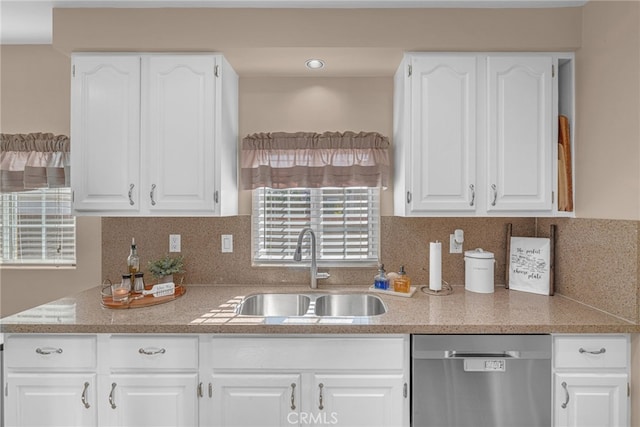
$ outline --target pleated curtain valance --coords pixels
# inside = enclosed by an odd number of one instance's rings
[[[0,192],[7,192],[23,191],[41,188],[57,188],[70,186],[70,144],[69,137],[64,135],[54,135],[50,133],[31,133],[29,134],[0,134]]]
[[[245,137],[242,142],[241,159],[241,176],[243,189],[252,189],[263,187],[278,189],[292,188],[349,187],[387,187],[390,173],[389,152],[390,143],[387,137],[374,132],[334,132],[316,133],[300,132],[294,133],[275,132],[271,133],[258,133]]]

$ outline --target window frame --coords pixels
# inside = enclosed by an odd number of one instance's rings
[[[1,205],[0,214],[0,268],[46,268],[75,267],[77,263],[77,221],[72,209],[72,193],[69,187],[61,188],[44,188],[21,192],[1,193],[0,198]],[[20,240],[29,238],[29,229],[32,236],[38,236],[37,229],[40,234],[39,240],[35,239],[31,245],[33,249],[33,255],[37,255],[38,247],[40,255],[37,259],[21,253]],[[57,239],[58,249],[63,248],[61,257],[51,256],[51,245],[56,243]],[[21,214],[25,222],[21,224],[20,219]],[[7,252],[12,255],[7,257]]]

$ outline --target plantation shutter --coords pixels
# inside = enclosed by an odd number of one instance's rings
[[[72,214],[71,205],[71,188],[57,188],[8,193],[1,193],[0,241],[1,247],[0,260],[1,264],[19,264],[74,265],[76,260],[75,243],[75,218]]]
[[[379,250],[379,189],[363,187],[331,188],[271,189],[265,187],[254,190],[253,211],[253,262],[260,264],[279,264],[292,260],[299,232],[306,227],[311,227],[316,234],[319,265],[377,264]],[[306,239],[303,245],[303,257],[310,257],[310,239]]]

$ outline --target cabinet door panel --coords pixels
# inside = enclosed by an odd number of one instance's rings
[[[624,374],[556,374],[555,381],[555,401],[554,406],[556,427],[616,427],[628,425],[628,403],[627,390],[628,376]],[[561,406],[566,403],[566,408]]]
[[[487,77],[488,81],[488,158],[487,211],[514,210],[550,210],[552,206],[552,136],[553,132],[552,119],[552,58],[543,56],[509,57],[488,57]]]
[[[160,55],[148,57],[149,80],[145,105],[147,110],[144,152],[148,162],[148,180],[145,184],[145,190],[150,196],[150,210],[170,211],[181,210],[213,210],[214,177],[213,173],[214,157],[214,122],[215,78],[214,74],[215,60],[214,56],[192,55]]]
[[[255,426],[267,427],[282,426],[298,426],[300,418],[300,387],[301,383],[299,374],[259,374],[214,374],[212,378],[213,390],[211,411],[207,416],[211,417],[213,426],[229,427],[234,426],[250,427]]]
[[[337,426],[365,426],[369,427],[380,426],[398,426],[407,424],[403,420],[404,407],[408,407],[408,398],[403,396],[403,376],[399,374],[395,375],[317,374],[314,378],[314,396],[310,412],[312,417],[318,420],[317,425],[329,423]]]
[[[101,385],[105,422],[108,426],[118,426],[157,427],[161,426],[188,427],[197,425],[198,416],[197,409],[197,374],[160,374],[154,373],[146,375],[112,375],[105,378]]]
[[[96,375],[92,374],[9,374],[7,380],[7,394],[5,402],[5,421],[7,426],[34,427],[59,426],[72,427],[87,427],[97,425],[96,394]]]
[[[476,57],[429,56],[412,59],[412,97],[411,175],[413,179],[411,209],[415,211],[430,210],[444,210],[471,211],[475,210],[475,199],[476,107]]]
[[[73,146],[71,153],[71,183],[74,190],[74,209],[81,211],[135,211],[139,209],[140,119],[140,58],[136,56],[82,56],[74,58],[74,75],[72,79],[71,138]]]

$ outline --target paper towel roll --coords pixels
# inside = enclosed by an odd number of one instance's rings
[[[442,287],[441,261],[442,255],[441,242],[435,241],[437,242],[430,242],[429,263],[429,289],[435,291],[440,291]]]

